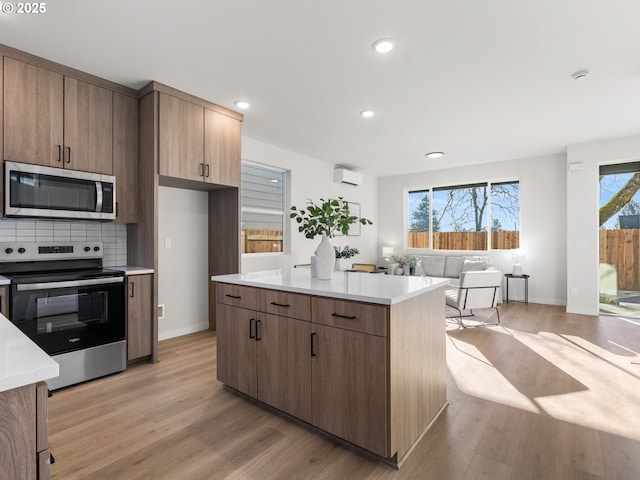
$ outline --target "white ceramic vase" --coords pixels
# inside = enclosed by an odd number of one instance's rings
[[[316,266],[318,279],[325,280],[329,280],[331,279],[335,264],[335,251],[327,236],[324,234],[322,239],[316,250]]]
[[[343,272],[349,268],[348,265],[349,259],[341,258],[337,258],[335,262],[335,271],[339,271]]]

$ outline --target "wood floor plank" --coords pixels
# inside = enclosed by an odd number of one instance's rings
[[[449,406],[398,470],[260,406],[225,389],[216,379],[216,334],[205,331],[160,342],[159,364],[136,364],[121,373],[54,392],[49,401],[49,440],[56,462],[51,468],[53,480],[206,479],[344,479],[403,480],[428,479],[446,480],[489,479],[638,480],[640,476],[640,432],[625,426],[640,417],[640,370],[638,350],[640,343],[640,322],[616,318],[565,314],[563,307],[514,303],[501,306],[502,326],[460,330],[453,324],[448,324],[447,351],[447,391]]]

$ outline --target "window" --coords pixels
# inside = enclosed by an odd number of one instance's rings
[[[519,247],[519,181],[482,183],[413,190],[408,192],[408,248],[427,248],[451,250],[515,249]]]
[[[284,171],[242,162],[241,194],[241,241],[243,254],[278,252],[283,252],[285,189],[285,184],[286,175]]]

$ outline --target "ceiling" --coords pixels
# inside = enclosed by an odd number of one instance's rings
[[[568,144],[640,134],[640,3],[636,0],[439,0],[326,0],[182,0],[115,0],[100,2],[81,0],[53,0],[46,3],[46,13],[26,15],[0,13],[0,42],[63,64],[137,89],[152,79],[232,109],[236,99],[247,99],[252,105],[245,113],[242,135],[376,176],[384,176],[564,152]],[[393,52],[380,56],[371,47],[375,39],[391,36],[398,44]],[[580,81],[572,80],[572,72],[589,68],[590,76]],[[447,153],[441,159],[427,159],[424,154],[437,149]],[[373,109],[377,115],[366,120],[358,113],[365,109]]]

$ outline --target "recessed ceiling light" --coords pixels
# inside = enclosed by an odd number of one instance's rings
[[[426,157],[429,158],[439,158],[443,156],[444,156],[444,152],[440,151],[434,151],[426,154]]]
[[[381,53],[387,53],[391,51],[395,48],[395,41],[392,39],[386,38],[384,39],[379,39],[373,43],[372,47],[376,52]]]
[[[375,114],[375,112],[371,110],[364,110],[360,112],[360,115],[365,118],[370,118],[374,116]]]
[[[280,181],[277,179],[271,179],[270,182],[273,183],[277,183]]]
[[[575,80],[579,80],[584,79],[589,76],[590,73],[589,70],[585,69],[572,73],[572,78]]]
[[[250,107],[250,105],[247,101],[243,100],[237,100],[233,103],[239,108],[242,109],[246,109]]]

